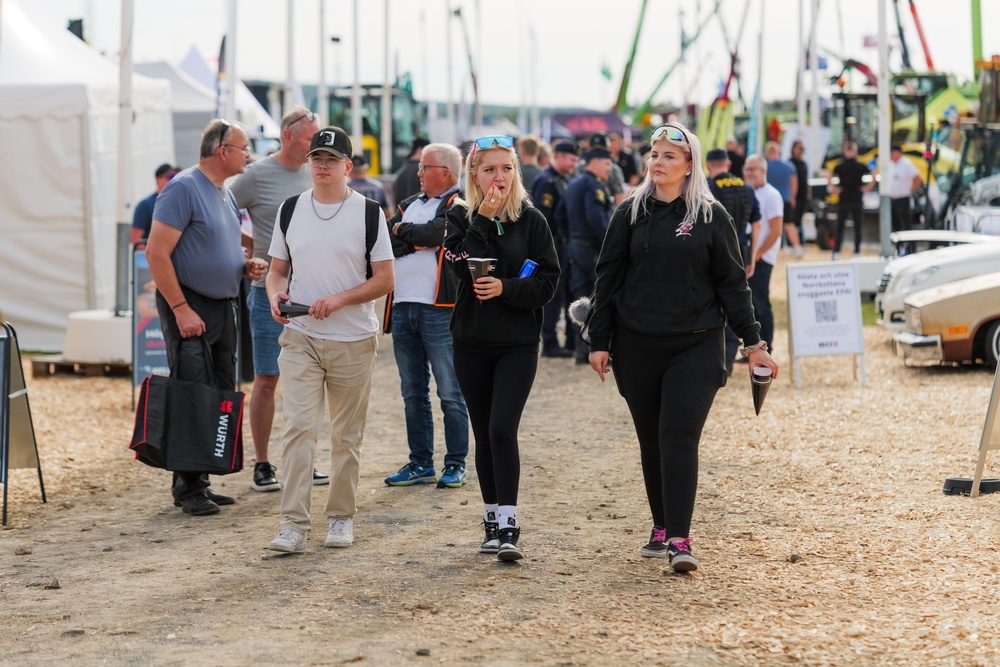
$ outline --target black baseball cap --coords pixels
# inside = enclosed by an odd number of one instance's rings
[[[351,162],[355,168],[368,166],[369,163],[363,154],[356,154],[351,157]]]
[[[706,159],[707,162],[721,162],[729,159],[727,151],[722,148],[714,148],[707,152]]]
[[[353,152],[352,143],[348,135],[343,129],[333,126],[329,126],[320,130],[313,135],[307,156],[311,156],[319,152],[325,152],[342,159],[349,159]]]
[[[155,174],[155,178],[161,178],[172,172],[177,172],[181,169],[168,163],[163,163],[156,169]]]
[[[557,143],[553,148],[554,153],[567,153],[571,154],[576,155],[578,154],[576,146],[573,143],[564,141]]]

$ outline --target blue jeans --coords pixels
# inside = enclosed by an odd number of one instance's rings
[[[285,326],[275,321],[271,315],[270,306],[265,287],[252,287],[247,295],[247,303],[249,310],[253,349],[253,362],[255,375],[279,375],[278,358],[281,349],[278,340]]]
[[[425,467],[433,467],[434,439],[434,427],[430,393],[430,373],[433,373],[444,417],[444,432],[447,452],[443,464],[465,466],[469,445],[469,424],[467,408],[455,374],[450,326],[452,310],[419,303],[392,303],[391,321],[394,353],[400,377],[411,463]]]
[[[760,337],[767,343],[769,350],[773,350],[774,319],[769,296],[770,282],[773,266],[763,260],[756,262],[754,274],[747,280],[751,291],[754,310],[757,320],[760,324]]]

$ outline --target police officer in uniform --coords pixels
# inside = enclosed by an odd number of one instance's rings
[[[736,230],[743,261],[748,278],[754,273],[754,250],[757,244],[760,230],[760,213],[758,203],[753,191],[742,179],[730,172],[731,162],[725,149],[717,148],[709,151],[706,156],[706,166],[708,170],[708,184],[712,193],[723,206],[733,220]],[[730,376],[740,341],[734,332],[726,326],[726,366]]]
[[[564,318],[567,324],[565,347],[560,347],[556,333],[556,324],[569,304],[568,261],[568,228],[557,225],[555,213],[569,185],[571,177],[579,159],[575,145],[569,142],[560,142],[555,145],[553,162],[535,179],[531,192],[533,204],[544,216],[548,222],[556,245],[561,271],[555,297],[543,308],[542,344],[542,357],[566,358],[573,357],[576,343],[568,317]]]
[[[596,263],[614,207],[613,197],[605,184],[612,170],[613,164],[609,150],[605,146],[593,145],[584,155],[585,165],[582,173],[572,180],[563,198],[556,216],[558,221],[565,216],[569,240],[568,252],[571,266],[569,283],[571,299],[593,294],[596,278]],[[589,364],[589,346],[582,342],[576,343],[576,364]],[[579,333],[574,326],[574,335]]]
[[[626,193],[626,183],[622,169],[614,160],[609,140],[605,134],[598,133],[590,136],[588,150],[597,148],[605,150],[611,158],[612,165],[607,177],[603,180],[612,200],[612,210],[623,201]],[[575,175],[581,175],[585,167],[585,161],[576,168]]]

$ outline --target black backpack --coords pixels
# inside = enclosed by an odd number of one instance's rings
[[[373,275],[371,263],[371,252],[377,239],[379,223],[379,204],[366,196],[365,201],[365,223],[366,245],[365,257],[366,263],[366,279],[370,279]],[[285,239],[286,251],[289,263],[289,285],[291,278],[291,254],[288,248],[287,239],[287,232],[299,195],[294,195],[283,202],[280,211],[279,225]]]

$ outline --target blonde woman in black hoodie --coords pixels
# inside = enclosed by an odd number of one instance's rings
[[[522,183],[513,138],[503,136],[476,139],[466,160],[467,201],[458,201],[448,212],[444,253],[460,283],[451,325],[456,375],[466,401],[476,444],[475,461],[484,503],[485,538],[479,552],[497,555],[501,561],[514,561],[524,557],[519,546],[520,527],[516,515],[520,469],[517,430],[536,373],[543,307],[554,295],[560,268],[550,229],[543,215],[533,207]],[[496,258],[493,274],[473,281],[468,258]]]
[[[667,557],[674,571],[693,571],[699,566],[691,551],[689,534],[697,483],[699,438],[718,389],[725,385],[727,376],[724,359],[724,327],[727,321],[743,343],[750,367],[767,366],[777,378],[778,370],[759,334],[733,221],[711,194],[701,167],[700,141],[681,124],[669,123],[652,132],[647,178],[613,214],[597,265],[596,297],[589,329],[592,350],[588,361],[603,381],[613,355],[615,381],[630,410],[638,437],[645,485],[654,525],[649,542],[640,550],[643,557]]]

